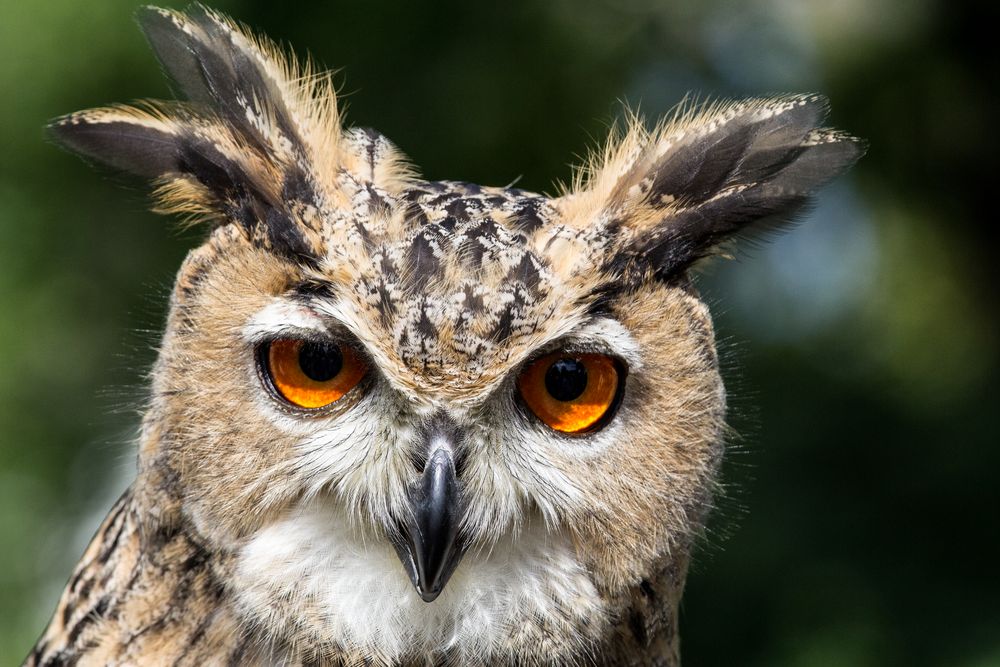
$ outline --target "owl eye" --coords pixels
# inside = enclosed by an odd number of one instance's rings
[[[351,347],[333,342],[320,342],[288,338],[274,340],[266,344],[261,352],[262,365],[272,387],[284,399],[295,406],[308,409],[315,409],[327,406],[340,399],[363,379],[367,371],[367,365]]]
[[[599,354],[572,354],[561,351],[546,355],[529,364],[518,378],[519,391],[526,405],[542,422],[556,431],[573,434],[589,432],[603,426],[614,413],[622,393],[624,370],[620,362],[610,356]]]

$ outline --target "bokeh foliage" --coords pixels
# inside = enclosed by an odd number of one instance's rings
[[[602,138],[624,101],[651,117],[662,115],[689,90],[710,97],[818,90],[832,98],[834,124],[870,139],[871,151],[855,171],[824,194],[814,212],[789,234],[706,269],[699,282],[714,308],[725,358],[735,435],[724,473],[728,491],[693,568],[681,621],[688,665],[1000,665],[1000,580],[992,569],[998,557],[998,339],[990,197],[995,189],[995,56],[973,38],[987,17],[945,0],[671,0],[457,2],[283,2],[228,0],[215,6],[339,68],[350,120],[378,128],[399,144],[430,178],[458,178],[548,191],[571,174],[568,163]],[[109,504],[133,474],[132,439],[173,273],[198,236],[146,212],[141,190],[122,191],[45,141],[41,127],[51,117],[84,107],[170,93],[131,18],[136,3],[126,0],[0,2],[0,313],[0,664],[17,664],[44,625],[73,563]]]

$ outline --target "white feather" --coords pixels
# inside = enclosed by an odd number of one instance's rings
[[[487,552],[473,551],[466,555],[442,594],[432,603],[424,603],[414,590],[389,541],[360,533],[330,499],[315,499],[299,506],[290,516],[260,531],[239,550],[236,589],[243,613],[253,616],[267,612],[275,599],[288,599],[318,613],[301,615],[320,636],[334,638],[348,648],[375,653],[393,661],[412,650],[430,653],[449,649],[460,662],[500,659],[517,649],[518,637],[532,635],[524,628],[545,625],[560,627],[570,624],[579,632],[593,632],[592,638],[580,634],[580,643],[597,638],[606,621],[606,611],[591,580],[577,561],[567,538],[537,525],[529,525],[515,538],[509,534]]]

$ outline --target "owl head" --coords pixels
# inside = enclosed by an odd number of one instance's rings
[[[857,139],[821,127],[828,109],[820,96],[790,96],[684,109],[650,131],[633,121],[590,160],[572,186],[555,198],[515,189],[421,180],[394,145],[374,130],[342,127],[330,76],[313,72],[219,15],[198,6],[186,13],[146,8],[139,21],[164,67],[187,101],[111,107],[75,113],[53,123],[53,136],[76,153],[152,181],[157,210],[207,221],[208,239],[189,254],[178,275],[142,432],[136,493],[151,523],[184,527],[206,546],[248,625],[270,640],[306,647],[331,647],[394,661],[416,655],[572,658],[583,654],[633,611],[636,590],[666,609],[676,606],[690,547],[708,509],[722,446],[725,402],[708,311],[688,279],[689,268],[737,234],[790,218],[817,188],[855,162],[861,151]]]

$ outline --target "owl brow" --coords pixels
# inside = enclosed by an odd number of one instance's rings
[[[639,344],[623,325],[611,315],[597,315],[586,320],[580,327],[545,344],[533,351],[529,358],[533,358],[562,349],[572,352],[609,354],[620,357],[631,367],[639,367],[641,363]]]
[[[297,300],[278,298],[257,312],[243,329],[244,338],[253,343],[258,343],[279,334],[300,333],[329,336],[330,328],[323,318],[313,308]]]
[[[585,306],[586,315],[593,318],[613,317],[613,302],[629,290],[621,279],[607,281],[598,285],[585,294],[580,300]]]
[[[316,299],[332,299],[339,296],[333,284],[328,281],[314,278],[310,278],[299,282],[292,286],[288,291],[289,296],[306,304],[310,303]]]

